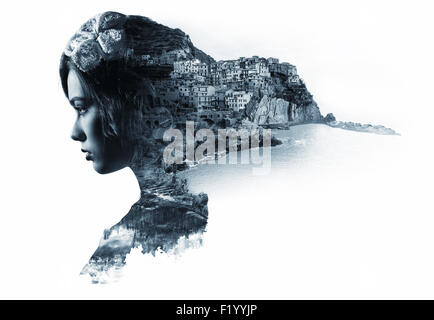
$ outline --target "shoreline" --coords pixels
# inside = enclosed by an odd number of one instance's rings
[[[260,125],[254,125],[253,127],[262,129],[269,129],[273,131],[291,131],[291,127],[306,125],[324,125],[333,128],[364,133],[369,133],[381,135],[395,135],[402,136],[392,129],[379,125],[364,124],[351,122],[335,121],[313,121],[311,122],[304,122],[291,124],[287,123],[282,124]],[[236,150],[230,150],[228,145],[225,151],[221,152],[215,152],[212,155],[208,155],[196,161],[192,162],[185,161],[181,164],[176,166],[177,167],[174,172],[179,172],[188,170],[209,161],[216,161],[220,158],[227,155],[232,152],[238,152],[244,150],[248,150],[256,148],[263,148],[263,143],[262,137],[261,133],[258,147],[251,148],[250,144],[248,148],[242,148],[241,144],[238,140]],[[286,142],[278,138],[272,132],[271,136],[270,147],[280,146]],[[252,129],[251,126],[240,126],[244,129]],[[173,172],[172,169],[168,172]]]

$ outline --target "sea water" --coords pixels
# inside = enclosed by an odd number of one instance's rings
[[[318,296],[329,296],[329,292],[350,292],[356,298],[377,288],[379,298],[382,292],[392,292],[402,284],[401,274],[418,267],[427,274],[434,265],[434,260],[429,252],[420,252],[429,243],[434,243],[432,205],[430,206],[432,171],[427,171],[429,159],[422,152],[427,149],[405,134],[391,136],[349,131],[318,124],[293,126],[288,130],[274,130],[273,134],[284,143],[271,148],[271,170],[265,175],[252,175],[252,165],[220,165],[216,164],[200,165],[182,173],[188,180],[191,192],[204,192],[208,194],[209,221],[204,239],[204,252],[210,252],[208,264],[218,264],[221,271],[238,275],[241,286],[250,287],[273,288],[273,283],[278,283],[284,288],[305,288],[299,294],[311,294],[311,288],[323,288],[321,292],[315,291]],[[274,270],[258,277],[261,270]],[[434,283],[434,278],[417,280]],[[255,279],[252,285],[248,279]]]

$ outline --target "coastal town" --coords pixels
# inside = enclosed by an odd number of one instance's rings
[[[281,128],[286,129],[293,125],[307,123],[322,123],[332,127],[361,132],[367,132],[381,134],[398,134],[393,130],[380,125],[374,125],[336,121],[333,114],[322,115],[316,102],[297,72],[297,68],[293,65],[273,57],[266,58],[257,56],[243,57],[233,60],[223,60],[217,61],[191,45],[178,49],[167,50],[163,49],[159,54],[148,54],[140,56],[139,65],[145,65],[158,74],[165,74],[165,77],[153,77],[152,81],[156,92],[156,104],[169,110],[177,127],[183,127],[187,121],[194,121],[198,127],[226,128],[258,126],[266,128]],[[160,125],[159,121],[155,121],[155,126]],[[184,35],[189,44],[189,36]]]
[[[278,77],[283,78],[286,86],[299,86],[302,82],[297,73],[296,67],[286,62],[280,64],[277,58],[244,57],[234,60],[228,60],[208,63],[196,59],[186,59],[185,50],[176,50],[168,53],[164,52],[156,58],[148,55],[141,57],[150,66],[156,65],[173,67],[168,79],[157,79],[153,81],[159,105],[163,105],[171,111],[175,118],[177,123],[183,123],[187,120],[203,121],[225,127],[232,125],[243,117],[248,104],[259,99],[265,95],[272,96],[275,91],[276,82],[273,78]]]

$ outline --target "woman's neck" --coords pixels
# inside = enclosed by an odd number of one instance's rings
[[[165,195],[179,195],[188,193],[188,188],[186,179],[180,179],[176,174],[170,173],[166,173],[162,167],[154,165],[147,165],[145,166],[135,167],[131,167],[138,181],[140,189],[142,194]]]
[[[147,166],[142,166],[138,167],[136,166],[131,168],[137,179],[141,190],[150,188],[151,187],[163,177],[167,175],[162,168],[157,167],[159,166],[151,165],[145,165]]]

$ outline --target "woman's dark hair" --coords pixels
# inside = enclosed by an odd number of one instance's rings
[[[108,139],[118,139],[124,148],[135,151],[135,156],[157,157],[155,142],[148,141],[152,138],[152,130],[149,119],[156,105],[157,97],[149,75],[149,71],[146,67],[140,66],[130,67],[124,60],[110,61],[102,61],[95,69],[85,72],[76,67],[69,57],[62,55],[60,67],[60,74],[62,86],[64,93],[68,97],[67,77],[71,70],[75,71],[87,96],[98,106],[104,136]],[[150,145],[154,146],[154,154],[152,154]]]

